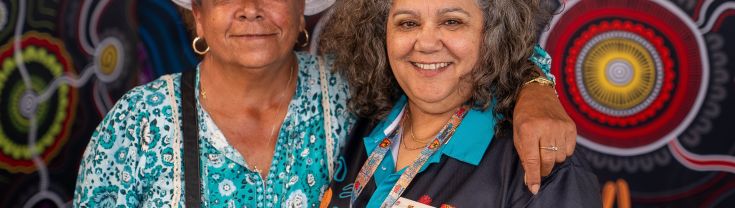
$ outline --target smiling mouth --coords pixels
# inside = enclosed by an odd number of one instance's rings
[[[444,62],[430,63],[426,63],[410,62],[412,65],[420,69],[430,71],[439,71],[444,69],[453,64],[452,62]]]
[[[242,35],[233,35],[230,37],[239,38],[266,38],[275,36],[277,34],[244,34]]]

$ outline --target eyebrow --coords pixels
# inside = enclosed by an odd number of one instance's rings
[[[472,16],[468,12],[461,8],[457,7],[454,7],[450,8],[446,8],[442,9],[437,13],[440,14],[444,14],[454,12],[458,12],[464,14],[468,16]]]
[[[396,11],[393,15],[394,17],[400,15],[409,15],[418,16],[417,13],[411,10],[408,10],[403,9]]]
[[[450,8],[446,8],[442,9],[437,13],[441,15],[448,13],[454,12],[458,12],[464,14],[468,16],[472,16],[468,12],[461,8],[457,7],[454,7]],[[400,15],[409,15],[418,16],[418,14],[414,11],[413,10],[401,9],[402,10],[397,10],[393,15],[394,17]]]

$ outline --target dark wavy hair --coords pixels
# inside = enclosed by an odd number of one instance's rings
[[[334,5],[332,17],[320,40],[321,52],[335,56],[335,70],[347,79],[350,86],[352,97],[349,101],[349,108],[357,115],[374,119],[383,119],[403,93],[392,73],[386,52],[386,30],[388,14],[391,6],[391,0],[340,0]],[[484,13],[484,36],[477,65],[464,79],[471,82],[473,87],[469,102],[474,104],[474,108],[485,110],[496,99],[493,112],[504,116],[508,122],[511,117],[516,98],[524,81],[539,74],[533,63],[528,60],[533,53],[533,49],[540,31],[545,28],[552,15],[550,7],[545,5],[547,0],[477,0]]]

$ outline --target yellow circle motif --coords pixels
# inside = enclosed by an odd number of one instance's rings
[[[626,38],[609,38],[601,41],[590,48],[589,52],[582,63],[582,71],[583,83],[588,92],[590,97],[600,104],[606,107],[618,110],[623,110],[630,109],[642,103],[650,96],[656,85],[656,67],[654,59],[644,46],[637,42]]]
[[[118,54],[117,55],[117,50],[113,44],[106,46],[103,50],[101,54],[100,61],[101,65],[100,68],[101,72],[107,75],[109,75],[113,73],[117,64]]]

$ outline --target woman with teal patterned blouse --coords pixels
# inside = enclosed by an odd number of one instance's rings
[[[292,51],[305,27],[303,0],[200,0],[191,2],[197,36],[192,46],[203,58],[194,73],[195,108],[198,139],[201,205],[205,207],[312,207],[317,205],[329,183],[331,172],[338,168],[335,161],[356,117],[345,109],[349,93],[345,80],[332,72],[330,59]],[[184,207],[187,200],[185,190],[184,160],[182,106],[182,74],[172,74],[135,88],[121,98],[96,129],[84,154],[79,173],[73,203],[75,207]]]

